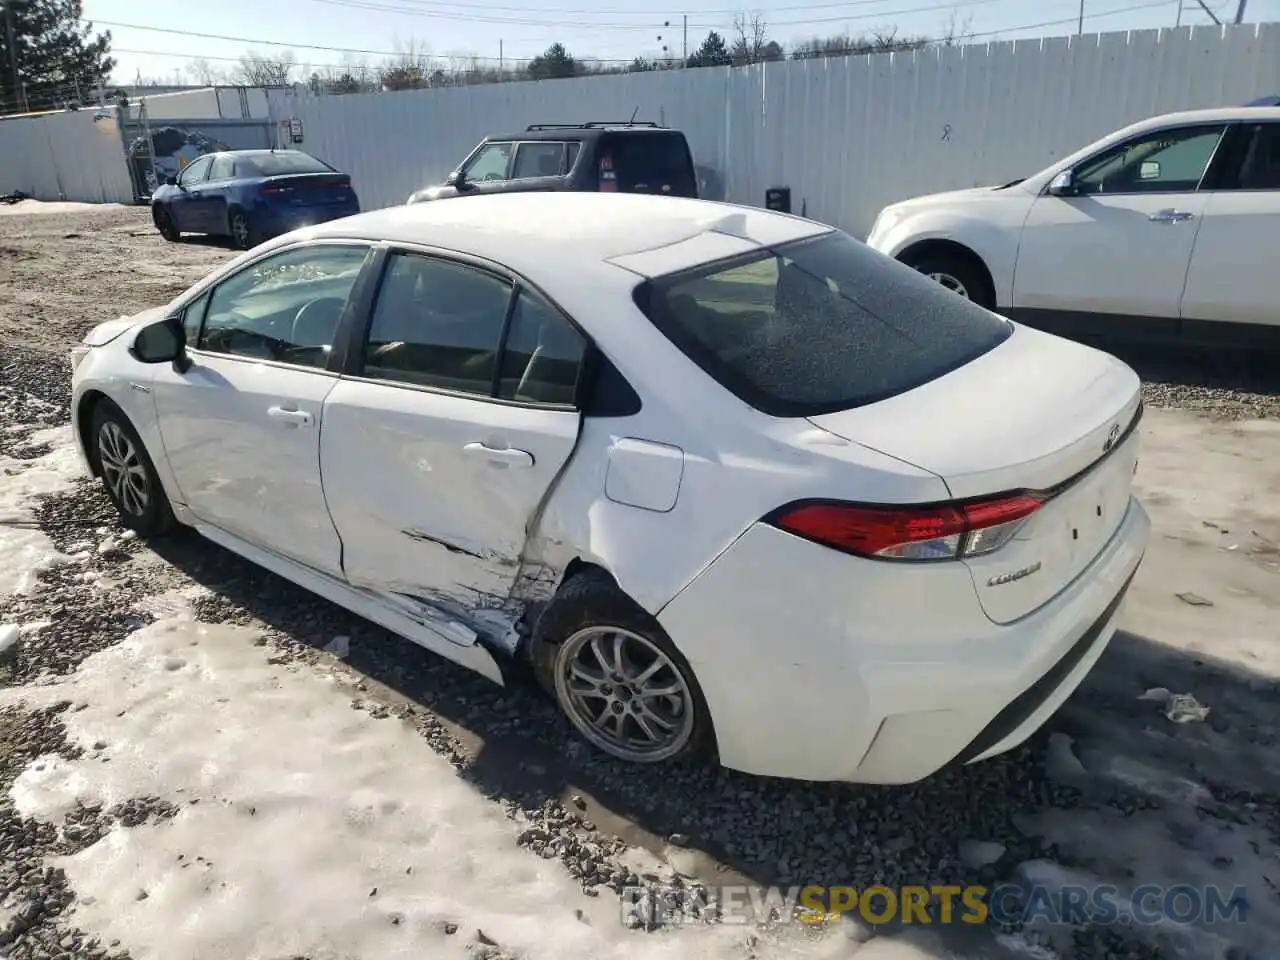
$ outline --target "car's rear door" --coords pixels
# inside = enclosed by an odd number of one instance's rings
[[[563,187],[566,169],[567,143],[563,141],[535,140],[516,143],[509,179],[495,186],[495,192],[522,192],[555,190]]]
[[[192,190],[192,205],[201,224],[201,229],[210,233],[228,233],[227,220],[228,201],[234,174],[234,163],[231,155],[221,153],[213,156],[209,174],[204,182]]]
[[[183,501],[199,521],[255,546],[335,576],[341,576],[341,546],[326,505],[319,468],[323,402],[338,380],[337,370],[328,370],[332,342],[355,285],[371,255],[368,243],[309,243],[257,259],[216,284],[187,307],[184,315],[191,366],[183,371],[168,366],[158,367],[152,385],[165,452]]]
[[[327,502],[344,547],[343,570],[352,585],[443,608],[454,614],[499,607],[515,582],[526,539],[544,499],[575,447],[580,421],[574,394],[585,348],[584,337],[546,301],[497,269],[400,249],[390,254],[367,328],[356,332],[345,374],[325,401],[320,460]]]
[[[1014,279],[1013,307],[1033,323],[1038,314],[1054,321],[1070,320],[1073,315],[1103,315],[1128,326],[1149,318],[1176,322],[1191,255],[1209,195],[1199,188],[1227,128],[1223,122],[1171,128],[1145,133],[1078,165],[1075,175],[1076,196],[1041,195],[1034,201],[1022,231]]]
[[[1232,167],[1226,171],[1208,200],[1197,237],[1181,305],[1181,316],[1187,333],[1196,333],[1201,321],[1209,324],[1238,323],[1280,327],[1280,279],[1264,259],[1264,251],[1273,250],[1280,235],[1280,121],[1240,124],[1235,128]]]

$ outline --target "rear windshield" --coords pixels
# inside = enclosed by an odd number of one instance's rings
[[[687,145],[680,133],[636,133],[632,134],[613,134],[606,137],[601,147],[601,156],[610,156],[616,173],[620,192],[670,192],[683,196],[692,196],[696,188],[696,179]],[[662,191],[663,186],[670,187],[669,191]]]
[[[237,163],[257,172],[260,176],[273,176],[333,172],[329,166],[310,156],[299,152],[266,152],[237,158]]]
[[[911,390],[966,364],[1004,341],[1014,329],[1007,321],[959,296],[926,277],[838,231],[642,284],[635,293],[636,304],[686,355],[739,398],[772,416],[812,416],[865,405]]]

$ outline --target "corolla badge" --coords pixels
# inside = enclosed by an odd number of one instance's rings
[[[988,578],[987,585],[992,587],[1007,584],[1024,578],[1033,574],[1041,569],[1042,563],[1038,561],[1031,565],[1014,571]]]
[[[1115,422],[1112,426],[1104,443],[1103,448],[1104,453],[1109,452],[1115,445],[1120,435],[1120,425]]]

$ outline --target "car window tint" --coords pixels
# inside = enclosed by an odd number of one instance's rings
[[[317,245],[287,251],[257,262],[217,285],[212,292],[198,347],[210,352],[324,368],[342,315],[367,253],[363,246]]]
[[[1140,137],[1080,165],[1074,178],[1077,192],[1084,194],[1124,194],[1154,192],[1192,192],[1196,190],[1222,137],[1226,126],[1214,125],[1163,130]]]
[[[273,176],[333,172],[332,168],[315,158],[297,151],[255,151],[247,159],[257,171],[258,176]]]
[[[394,256],[379,292],[365,348],[364,376],[491,396],[496,359],[512,288],[508,282],[482,270],[444,260],[407,254]]]
[[[184,333],[186,345],[190,347],[198,346],[200,331],[212,293],[207,291],[186,307],[183,316]]]
[[[695,176],[683,136],[673,133],[637,133],[628,135],[614,134],[606,139],[601,151],[612,161],[620,192],[671,193],[678,195],[691,195],[696,188]]]
[[[534,141],[521,143],[518,147],[512,175],[512,179],[555,176],[561,173],[562,160],[564,153],[564,144],[560,142]]]
[[[484,145],[463,171],[467,180],[474,181],[483,181],[506,180],[507,172],[513,144],[506,142],[496,142]]]
[[[223,155],[219,155],[214,158],[209,175],[209,180],[222,180],[231,178],[233,174],[233,161],[229,156]]]
[[[584,337],[545,299],[530,291],[522,289],[515,303],[503,356],[502,375],[499,382],[499,397],[541,403],[570,404],[574,402],[579,373],[585,349]]]
[[[206,179],[212,160],[212,156],[203,156],[189,163],[179,176],[179,182],[186,187],[202,182]]]
[[[1280,190],[1280,123],[1258,124],[1253,127],[1242,165],[1239,180],[1239,189],[1252,190]]]
[[[581,143],[577,141],[571,141],[567,143],[567,153],[564,168],[566,172],[572,171],[574,165],[581,150]]]
[[[846,234],[834,231],[817,239],[786,244],[730,266],[714,265],[640,285],[635,301],[661,331],[706,372],[741,399],[772,416],[810,416],[869,404],[921,386],[993,349],[1012,333],[1011,324],[906,266],[873,251]]]

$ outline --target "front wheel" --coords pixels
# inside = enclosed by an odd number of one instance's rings
[[[995,305],[988,291],[988,285],[979,268],[967,258],[943,252],[904,257],[903,262],[941,285],[945,288],[988,309],[994,309]]]
[[[162,207],[155,207],[153,211],[153,220],[158,231],[165,240],[171,242],[178,242],[181,237],[181,232],[177,229],[169,212]]]
[[[235,209],[230,212],[228,219],[228,224],[231,241],[234,249],[247,250],[256,245],[259,241],[246,213],[239,209]]]
[[[95,407],[91,421],[94,454],[106,494],[119,514],[122,524],[143,537],[155,537],[168,532],[175,525],[175,518],[153,463],[136,431],[122,410],[109,400],[101,399]]]
[[[619,759],[636,763],[654,763],[703,752],[712,740],[708,710],[692,669],[654,618],[623,593],[605,572],[591,569],[573,577],[560,589],[539,618],[533,641],[534,672],[579,733],[594,746]]]

